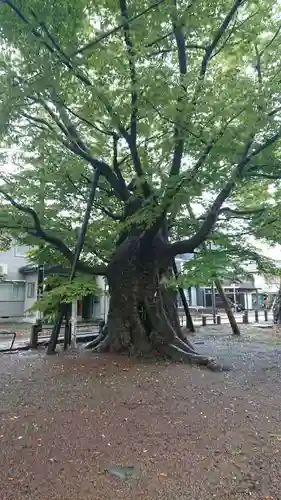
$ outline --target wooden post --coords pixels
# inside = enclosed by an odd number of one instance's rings
[[[73,348],[76,348],[77,346],[77,300],[74,300],[72,303],[71,316],[71,344]]]
[[[69,311],[67,311],[65,315],[65,324],[64,341],[64,350],[66,350],[71,343],[71,325],[69,319]]]
[[[268,311],[266,308],[264,311],[264,316],[266,323],[268,320]]]
[[[39,319],[37,319],[35,324],[31,327],[30,346],[33,349],[37,349],[38,347],[38,334],[41,330],[42,332],[42,321]]]
[[[202,315],[202,326],[206,326],[207,322],[207,317],[204,315]]]
[[[258,324],[259,320],[258,310],[255,310],[255,322],[257,322]]]
[[[221,325],[221,316],[219,315],[216,316],[216,321],[217,325]]]
[[[248,324],[249,322],[248,315],[248,311],[244,311],[244,313],[242,319],[242,320],[244,324]]]

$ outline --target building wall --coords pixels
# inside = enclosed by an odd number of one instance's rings
[[[28,260],[26,254],[30,247],[24,246],[12,246],[8,251],[4,252],[0,252],[0,265],[4,263],[7,267],[7,276],[4,278],[7,280],[19,280],[24,281],[24,278],[20,272],[19,274],[19,269],[24,266],[28,264]]]
[[[19,271],[21,267],[27,264],[26,252],[30,249],[26,246],[12,246],[10,249],[4,252],[0,252],[0,264],[6,269],[7,273],[1,277],[0,286],[0,321],[9,322],[19,322],[23,320],[25,301],[25,279]]]
[[[34,274],[28,274],[25,276],[26,280],[25,285],[25,290],[24,311],[24,315],[25,321],[32,322],[33,322],[37,319],[38,315],[38,313],[34,312],[30,312],[28,311],[30,307],[34,304],[37,299],[37,295],[38,277],[37,273],[32,273]]]
[[[25,284],[24,282],[11,282],[5,281],[0,283],[0,320],[21,321],[24,311]]]
[[[108,312],[109,304],[109,298],[107,294],[106,285],[105,281],[102,276],[98,276],[96,279],[97,284],[101,290],[101,295],[95,299],[94,298],[93,309],[93,319],[101,319],[106,320]]]

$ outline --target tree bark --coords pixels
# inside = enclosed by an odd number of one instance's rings
[[[57,313],[55,321],[50,338],[47,349],[47,353],[48,355],[53,354],[55,354],[56,347],[60,330],[64,316],[65,312],[64,306],[60,306]]]
[[[273,318],[274,324],[280,325],[281,323],[281,287],[280,285],[278,292],[278,293],[274,302],[273,309]]]
[[[227,298],[225,294],[222,286],[220,282],[220,280],[216,279],[215,284],[219,294],[222,301],[232,329],[233,335],[238,336],[240,336],[240,330],[237,323],[234,315],[228,302]]]
[[[130,355],[149,357],[159,356],[173,360],[203,365],[213,370],[220,370],[224,368],[210,358],[198,354],[191,343],[186,339],[181,330],[174,298],[165,285],[166,279],[170,272],[172,262],[166,259],[158,245],[153,246],[148,253],[139,252],[138,239],[131,238],[131,241],[126,241],[126,248],[118,249],[115,256],[108,266],[107,270],[110,298],[109,312],[106,324],[97,341],[91,342],[94,352],[103,352],[126,353]]]

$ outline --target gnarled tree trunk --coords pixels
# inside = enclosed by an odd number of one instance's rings
[[[110,302],[107,322],[97,340],[89,344],[97,353],[106,351],[141,356],[148,356],[159,355],[173,360],[204,365],[216,371],[223,368],[213,360],[197,353],[192,345],[182,333],[177,313],[174,297],[165,286],[165,281],[172,268],[172,263],[161,251],[161,245],[159,241],[151,247],[149,252],[140,251],[138,239],[127,239],[124,251],[124,244],[116,253],[107,269],[107,277],[109,286]]]

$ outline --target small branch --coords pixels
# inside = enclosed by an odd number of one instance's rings
[[[86,124],[98,132],[108,136],[114,136],[116,133],[114,131],[103,129],[99,127],[98,126],[82,116],[75,112],[69,107],[64,103],[61,100],[61,103],[69,113],[76,117],[78,119]]]
[[[147,54],[147,57],[152,57],[169,53],[172,53],[176,51],[178,49],[173,48],[169,49],[168,48],[166,49],[158,49],[160,50],[153,52],[149,52],[151,53]],[[193,50],[201,50],[205,51],[206,49],[206,47],[198,44],[185,44],[185,51],[186,49]]]
[[[187,132],[202,143],[206,145],[206,142],[201,136],[197,134],[188,127],[187,126],[187,125],[182,123],[178,123],[178,128],[181,132],[182,133]],[[170,124],[175,125],[176,121],[169,118],[164,116],[160,110],[156,107],[154,103],[147,99],[145,99],[147,103],[151,106],[158,115],[161,118],[166,122]],[[168,132],[164,133],[167,134],[167,133]]]
[[[266,149],[271,146],[281,138],[281,127],[278,132],[268,139],[262,144],[255,149],[249,156],[247,156],[246,162],[248,163],[254,158],[260,154],[260,153]]]
[[[112,219],[112,220],[117,221],[121,221],[123,218],[123,216],[118,214],[115,214],[107,208],[103,207],[101,204],[97,203],[95,203],[95,206],[103,213]]]
[[[281,180],[281,173],[276,175],[272,174],[258,173],[252,172],[250,171],[248,175],[247,173],[247,177],[264,178],[264,179],[275,180]]]
[[[167,33],[163,35],[162,35],[156,39],[145,46],[147,48],[149,48],[166,39],[170,37],[173,33],[173,31],[171,31]]]
[[[66,174],[66,177],[74,189],[81,197],[84,201],[86,200],[86,196],[85,193],[82,192],[76,185],[71,178],[69,174]]]
[[[219,210],[219,214],[217,215],[221,215],[221,214],[237,216],[238,218],[250,215],[261,214],[265,212],[266,208],[264,207],[253,208],[251,209],[239,210],[233,209],[229,207],[224,207]]]
[[[261,51],[260,54],[260,58],[264,53],[270,46],[275,40],[279,34],[281,30],[281,24],[280,24],[276,31],[274,35],[271,39],[264,47]]]
[[[69,57],[71,58],[78,55],[78,54],[82,54],[92,49],[98,44],[102,41],[121,30],[123,27],[123,22],[120,23],[120,24],[97,37],[92,40],[82,47],[73,52]],[[158,0],[139,13],[132,17],[128,19],[128,23],[130,24],[144,15],[155,8],[157,8],[160,4],[164,2],[166,0]]]
[[[41,130],[45,130],[49,129],[50,131],[56,135],[56,132],[52,125],[47,122],[47,120],[41,118],[35,117],[27,113],[22,111],[21,113],[20,111],[20,115],[27,119],[31,122],[37,123],[43,125],[44,125],[45,128],[41,127]]]
[[[216,138],[215,138],[208,144],[206,146],[201,155],[193,167],[191,171],[191,173],[189,179],[192,179],[204,163],[207,158],[220,138],[222,138],[229,125],[246,109],[244,108],[240,110],[234,115],[229,119],[228,119],[226,123],[221,129],[218,134]]]
[[[11,0],[3,0],[3,3],[10,7],[11,9],[23,23],[27,26],[30,31],[35,37],[38,40],[44,45],[51,54],[59,56],[60,62],[70,70],[71,70],[76,77],[81,81],[88,86],[92,86],[91,81],[87,77],[74,67],[69,57],[67,57],[61,49],[57,45],[53,46],[44,39],[42,35],[38,30],[34,29],[30,22],[17,6],[15,6]]]

